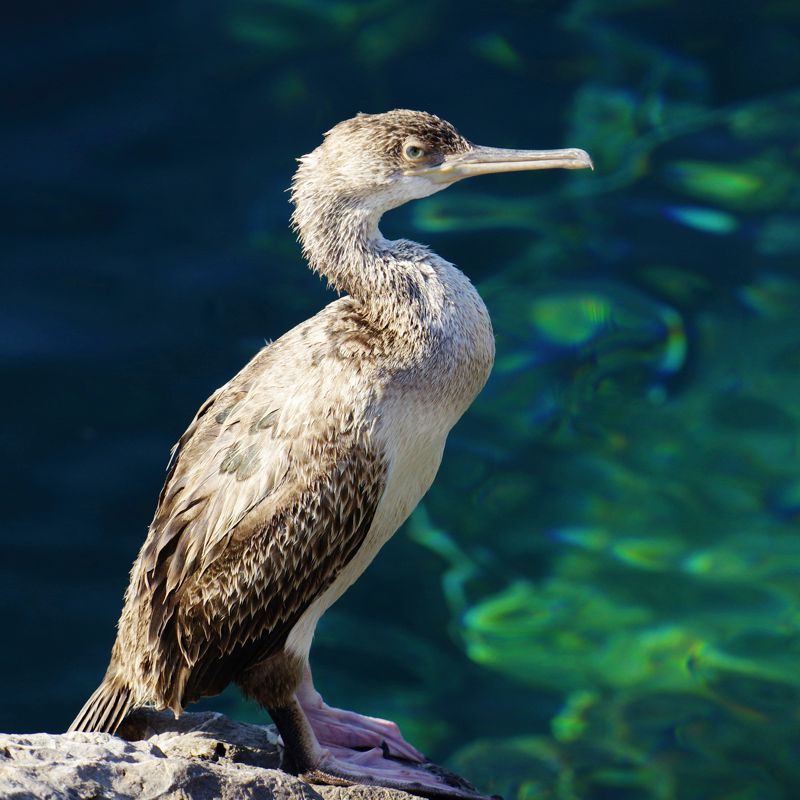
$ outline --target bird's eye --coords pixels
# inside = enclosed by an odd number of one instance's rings
[[[403,152],[405,158],[411,161],[416,161],[422,158],[425,154],[424,148],[415,143],[410,143],[405,145]]]

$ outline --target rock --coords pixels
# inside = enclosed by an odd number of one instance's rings
[[[333,800],[411,800],[411,794],[370,786],[339,787],[313,786],[280,770],[280,749],[275,727],[237,723],[217,713],[186,713],[177,721],[170,713],[141,710],[128,717],[120,732],[124,738],[101,733],[37,734],[0,735],[0,797],[6,800],[100,800],[105,798],[147,800]]]

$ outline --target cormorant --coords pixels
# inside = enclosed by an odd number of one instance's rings
[[[488,173],[592,166],[589,156],[580,149],[541,151],[509,150],[474,146],[443,119],[417,111],[397,110],[375,115],[360,114],[333,127],[314,151],[300,159],[292,185],[293,223],[309,265],[344,295],[260,351],[243,370],[206,401],[176,445],[148,536],[135,562],[106,676],[69,728],[74,731],[115,731],[131,709],[147,704],[179,714],[188,703],[220,692],[232,681],[269,711],[284,741],[288,767],[315,782],[378,784],[430,796],[476,797],[470,785],[431,764],[388,722],[328,707],[314,688],[307,656],[318,619],[358,577],[421,500],[437,473],[447,434],[485,384],[494,360],[494,339],[488,311],[464,273],[419,243],[385,240],[377,226],[383,212],[434,193],[462,179]]]

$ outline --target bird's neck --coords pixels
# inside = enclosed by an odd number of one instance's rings
[[[326,278],[337,291],[347,293],[361,306],[366,317],[378,327],[417,327],[428,290],[424,260],[431,253],[424,246],[404,241],[392,242],[385,239],[378,228],[382,210],[340,200],[308,211],[301,204],[297,205],[293,218],[303,250],[311,268]]]
[[[462,272],[421,245],[403,240],[391,242],[384,239],[377,227],[382,211],[343,203],[320,204],[320,194],[312,195],[308,204],[299,188],[295,185],[293,221],[311,268],[326,277],[335,288],[350,295],[356,303],[363,319],[375,328],[392,334],[396,354],[407,354],[427,378],[417,383],[428,391],[438,390],[451,398],[462,413],[486,381],[494,358],[494,340],[488,312],[478,293]]]

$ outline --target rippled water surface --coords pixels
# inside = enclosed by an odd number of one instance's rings
[[[527,800],[768,800],[800,797],[800,12],[798,3],[608,0],[463,2],[276,0],[166,0],[157,4],[61,3],[19,12],[4,59],[14,114],[2,129],[4,256],[0,316],[3,387],[1,592],[4,624],[0,730],[62,730],[103,675],[130,566],[151,516],[169,450],[207,394],[234,374],[258,348],[333,298],[305,268],[287,224],[292,159],[316,146],[324,129],[356,112],[408,107],[437,112],[482,144],[518,147],[582,146],[594,156],[595,173],[536,173],[480,178],[390,214],[383,232],[422,240],[470,274],[493,313],[499,358],[488,386],[452,434],[437,483],[404,529],[320,626],[314,653],[317,682],[330,702],[396,718],[414,743],[494,792]],[[255,722],[264,714],[229,692],[206,705]]]

